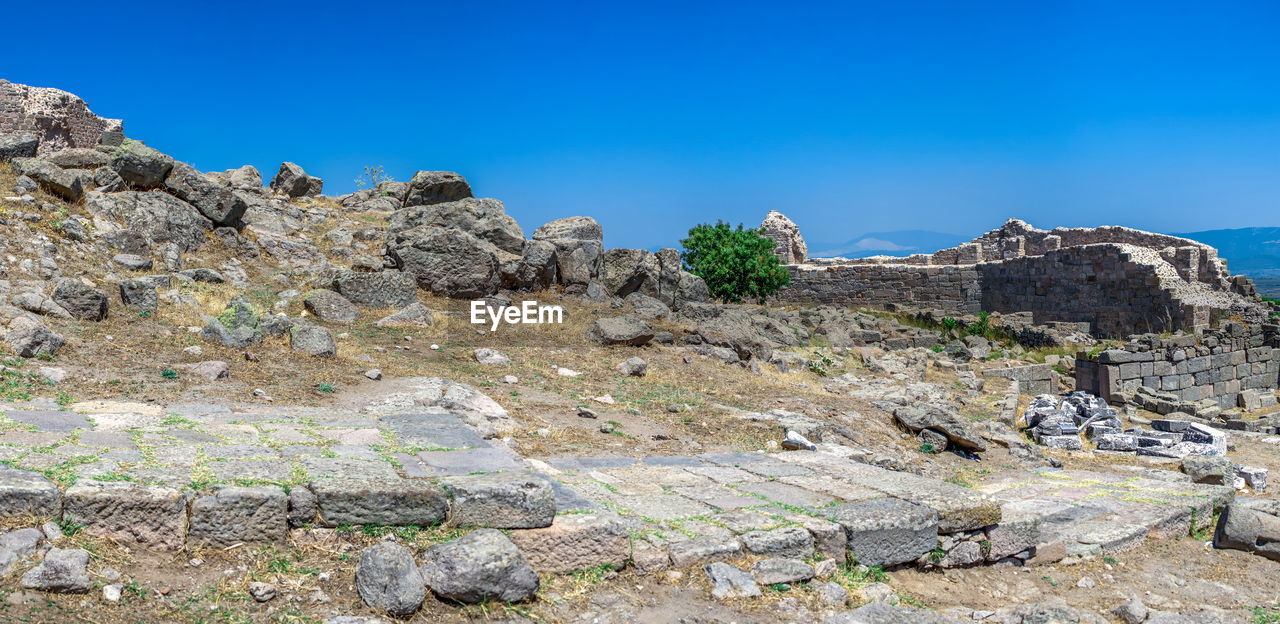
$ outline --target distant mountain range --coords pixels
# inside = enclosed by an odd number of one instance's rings
[[[878,255],[908,255],[918,253],[931,253],[969,241],[972,237],[921,230],[905,230],[888,232],[872,232],[851,240],[837,243],[812,241],[808,243],[809,257],[840,257],[857,258]]]
[[[1207,244],[1218,249],[1220,257],[1225,258],[1232,273],[1240,273],[1253,278],[1264,295],[1280,297],[1280,227],[1254,227],[1171,234]],[[856,258],[877,255],[892,255],[903,256],[918,253],[931,253],[969,241],[974,237],[920,230],[905,230],[888,232],[872,232],[842,243],[809,242],[809,257],[843,257]]]

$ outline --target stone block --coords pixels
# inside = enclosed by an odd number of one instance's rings
[[[375,479],[335,477],[310,482],[310,488],[315,495],[320,525],[328,527],[371,524],[394,526],[431,526],[444,520],[448,509],[446,494],[438,485],[418,479]]]
[[[289,498],[280,487],[227,487],[210,494],[196,498],[191,505],[188,541],[192,546],[203,547],[224,548],[239,543],[249,544],[283,542],[287,534]]]
[[[441,481],[449,497],[450,519],[453,524],[504,529],[527,529],[551,526],[556,511],[555,495],[551,484],[543,477],[527,472],[505,472],[488,474],[445,477]]]
[[[813,537],[809,531],[802,527],[789,526],[770,530],[752,531],[744,534],[740,537],[747,550],[753,554],[800,559],[811,557],[814,552],[814,542]]]
[[[39,473],[14,469],[0,464],[0,520],[23,519],[30,517],[56,519],[61,515],[61,495],[56,484]]]
[[[848,548],[858,563],[866,565],[894,565],[914,561],[937,546],[938,514],[933,509],[894,498],[879,498],[833,507],[831,518],[845,528],[848,539]]]
[[[631,550],[628,536],[617,516],[610,514],[572,514],[558,516],[548,527],[510,531],[509,537],[526,557],[534,570],[541,574],[562,573],[605,565],[618,569],[624,567]],[[662,557],[667,558],[664,551]]]
[[[181,550],[185,545],[187,533],[187,498],[181,491],[169,487],[141,485],[130,483],[102,483],[98,484],[73,486],[65,491],[63,516],[66,520],[83,526],[86,534],[93,536],[164,551]]]
[[[671,563],[676,567],[686,567],[736,558],[742,554],[742,546],[737,537],[730,536],[707,536],[671,543],[668,547]]]

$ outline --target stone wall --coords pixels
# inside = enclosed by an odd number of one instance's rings
[[[32,134],[41,141],[37,153],[42,154],[73,147],[87,148],[101,143],[116,144],[123,140],[123,124],[121,120],[102,118],[91,112],[85,102],[75,95],[56,89],[32,87],[0,80],[0,134],[13,135]]]
[[[1241,392],[1249,390],[1274,391],[1280,378],[1280,325],[1250,325],[1239,322],[1226,322],[1219,328],[1206,331],[1198,337],[1194,335],[1163,337],[1155,335],[1142,336],[1118,348],[1091,355],[1083,352],[1076,357],[1076,388],[1102,397],[1113,403],[1133,402],[1138,396],[1140,388],[1148,388],[1147,394],[1158,399],[1160,394],[1172,395],[1162,402],[1179,401],[1189,403],[1211,400],[1222,408],[1236,407]],[[1171,404],[1169,410],[1196,412],[1195,406]]]
[[[1119,227],[1037,229],[1015,219],[965,245],[929,254],[895,257],[812,259],[803,264],[789,265],[791,284],[776,295],[779,302],[857,306],[899,306],[939,309],[946,313],[963,314],[981,311],[1031,314],[1035,323],[1067,322],[1088,323],[1094,335],[1120,338],[1135,333],[1203,330],[1257,302],[1247,279],[1229,275],[1213,248],[1185,239]]]

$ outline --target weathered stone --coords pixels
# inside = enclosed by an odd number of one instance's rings
[[[17,316],[10,321],[5,339],[11,350],[18,355],[25,358],[30,358],[45,354],[54,355],[65,343],[64,338],[38,322],[23,316]]]
[[[87,534],[120,542],[140,545],[157,550],[181,550],[185,545],[187,533],[187,517],[186,498],[181,492],[173,488],[125,483],[103,483],[90,485],[79,485],[68,488],[64,495],[64,519],[83,526]]]
[[[648,364],[645,360],[639,357],[633,356],[618,364],[616,368],[620,373],[626,376],[631,376],[642,377],[647,374]]]
[[[753,576],[724,562],[715,562],[704,566],[704,572],[712,583],[712,596],[719,599],[759,597],[762,593]]]
[[[676,567],[684,567],[711,562],[731,559],[741,555],[742,551],[742,546],[738,539],[730,535],[724,536],[712,535],[671,543],[668,548],[672,564]]]
[[[1227,505],[1222,511],[1212,542],[1216,548],[1227,548],[1248,551],[1275,561],[1280,561],[1280,517],[1261,511],[1248,508],[1244,504],[1238,502]]]
[[[455,476],[442,479],[442,484],[449,495],[450,519],[454,524],[505,529],[525,529],[551,526],[556,510],[554,492],[546,479],[528,472],[504,472],[491,474]]]
[[[807,247],[797,225],[781,213],[775,210],[771,210],[762,222],[759,229],[763,235],[774,240],[775,244],[774,253],[782,264],[792,264],[804,262],[808,256]]]
[[[1231,460],[1225,457],[1201,456],[1188,456],[1182,460],[1181,465],[1182,472],[1190,477],[1193,482],[1220,485],[1232,485],[1235,476]]]
[[[165,180],[165,187],[180,199],[191,205],[216,226],[237,226],[248,209],[248,203],[236,192],[207,177],[186,163],[175,162],[172,171]]]
[[[307,311],[321,320],[339,323],[352,323],[360,316],[360,310],[350,301],[332,290],[318,289],[306,293],[303,297],[304,306]]]
[[[108,313],[108,300],[106,294],[76,278],[66,278],[59,281],[51,295],[51,299],[77,319],[85,320],[100,321],[106,318]]]
[[[848,537],[848,547],[858,563],[865,565],[893,565],[914,561],[937,545],[938,523],[937,512],[927,507],[892,498],[877,498],[838,506],[832,510],[832,519],[845,527]]]
[[[441,599],[473,604],[491,600],[517,602],[532,598],[539,586],[538,577],[518,548],[502,533],[494,529],[478,529],[457,540],[434,546],[427,550],[420,569],[426,585]]]
[[[287,535],[288,496],[279,487],[225,487],[209,495],[198,497],[191,503],[188,542],[195,546],[223,548],[239,543],[282,543]]]
[[[20,175],[25,176],[37,182],[42,189],[67,201],[79,201],[92,183],[92,176],[83,171],[69,170],[59,167],[45,160],[37,158],[16,158],[11,161],[13,170]]]
[[[399,271],[383,271],[375,273],[346,272],[334,280],[334,286],[338,293],[354,304],[364,306],[384,308],[402,308],[415,303],[417,294],[417,281],[412,274]]]
[[[474,351],[474,357],[478,363],[486,365],[504,365],[512,363],[510,357],[504,353],[495,349],[485,348],[479,348]]]
[[[439,295],[458,298],[472,298],[490,295],[497,291],[499,262],[497,247],[461,229],[432,226],[422,226],[395,234],[388,244],[388,254],[402,270],[415,276],[419,286]]]
[[[792,526],[769,530],[748,532],[741,536],[742,541],[748,551],[753,554],[798,559],[803,559],[813,556],[814,550],[814,538],[806,528]]]
[[[174,159],[154,149],[135,141],[127,143],[116,151],[110,165],[129,185],[139,188],[154,188],[161,185],[174,166]]]
[[[26,528],[0,533],[0,577],[7,575],[18,563],[36,551],[43,538],[41,531],[33,528]]]
[[[969,451],[977,452],[986,451],[986,443],[964,418],[957,414],[931,405],[924,404],[899,407],[893,410],[894,417],[901,425],[914,432],[929,429],[943,433],[953,445]]]
[[[762,560],[753,565],[752,571],[756,581],[763,585],[787,584],[805,582],[815,577],[813,567],[797,559],[773,557]]]
[[[87,148],[68,148],[44,155],[42,158],[60,167],[67,169],[95,169],[108,165],[111,160],[111,156],[103,151]]]
[[[291,487],[288,497],[288,527],[297,528],[315,521],[317,512],[315,495],[310,488],[304,485]]]
[[[392,526],[431,526],[444,520],[448,507],[445,492],[435,484],[420,480],[382,479],[351,477],[335,477],[311,481],[310,488],[315,495],[320,525],[328,526],[376,524]]]
[[[82,549],[62,549],[54,547],[49,550],[40,564],[23,575],[21,583],[24,588],[55,593],[87,593],[91,586],[87,570],[89,553]]]
[[[425,305],[415,302],[398,311],[375,322],[375,326],[404,326],[408,325],[425,326],[432,326],[435,322],[434,314]]]
[[[556,516],[550,527],[511,531],[509,536],[539,574],[562,573],[602,566],[620,569],[625,566],[631,550],[627,533],[617,517],[611,514],[572,514]]]
[[[409,550],[394,542],[384,541],[367,548],[361,553],[356,569],[356,587],[361,597],[368,606],[386,611],[394,616],[405,616],[416,612],[421,606],[426,596],[423,580]]]
[[[318,195],[322,192],[323,180],[317,177],[308,175],[300,166],[291,162],[283,162],[269,186],[274,191],[290,197],[302,197]]]
[[[92,214],[110,221],[95,221],[103,225],[99,231],[118,248],[136,254],[152,245],[173,242],[183,252],[196,250],[206,242],[212,223],[194,207],[171,195],[160,191],[107,193],[93,191],[85,195],[85,207]],[[115,229],[118,223],[123,229]]]
[[[404,203],[405,206],[413,206],[428,205],[454,201],[472,197],[472,192],[470,186],[462,176],[454,172],[440,171],[418,171],[411,178]]]
[[[623,345],[638,346],[646,344],[654,337],[654,330],[646,323],[630,316],[600,318],[595,321],[589,330],[588,334],[591,339],[602,345]]]
[[[0,520],[11,520],[30,517],[43,518],[57,518],[61,510],[61,495],[57,486],[47,478],[39,473],[14,469],[0,464]]]
[[[295,324],[289,331],[291,349],[313,356],[324,357],[334,357],[337,353],[337,346],[332,331],[326,328],[314,325],[304,324]]]
[[[39,140],[33,135],[28,134],[16,135],[7,135],[0,135],[0,162],[8,162],[16,158],[27,158],[36,156]]]

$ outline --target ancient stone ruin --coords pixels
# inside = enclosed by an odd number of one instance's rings
[[[123,139],[123,122],[118,119],[107,119],[95,115],[81,98],[62,90],[27,86],[0,79],[0,135],[34,135],[39,141],[38,153],[42,155],[70,148],[91,148],[100,143],[118,146]]]
[[[805,262],[808,258],[808,249],[797,225],[780,212],[773,210],[768,213],[760,225],[760,229],[764,235],[774,240],[776,244],[774,252],[783,264],[793,264]]]
[[[789,265],[792,283],[777,295],[780,302],[856,306],[888,306],[937,309],[959,315],[979,312],[1030,313],[1036,325],[1054,322],[1087,323],[1096,336],[1121,337],[1143,332],[1195,331],[1210,328],[1229,316],[1246,312],[1257,301],[1251,282],[1242,276],[1231,276],[1214,248],[1186,239],[1120,227],[1038,229],[1014,218],[1001,227],[956,247],[930,254],[890,257],[812,259]]]

